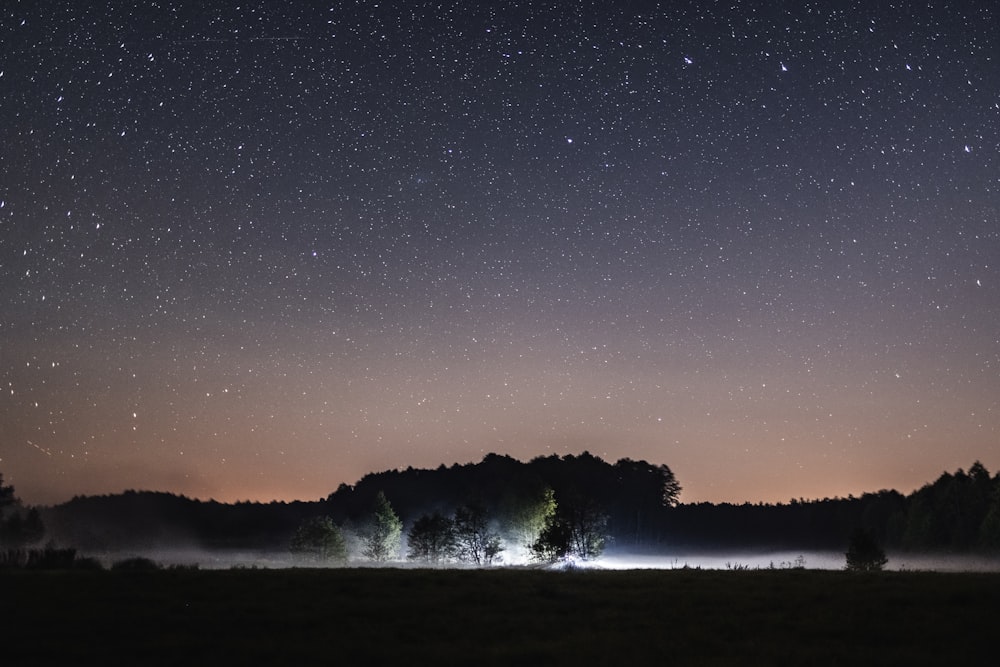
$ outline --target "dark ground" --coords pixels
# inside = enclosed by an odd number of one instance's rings
[[[887,572],[869,575],[809,570],[743,571],[658,570],[634,571],[408,570],[371,569],[114,572],[0,572],[0,597],[4,618],[0,651],[3,665],[155,664],[354,665],[750,665],[992,665],[998,662],[995,634],[1000,618],[1000,574]]]

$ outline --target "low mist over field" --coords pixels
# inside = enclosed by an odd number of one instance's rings
[[[841,551],[797,551],[756,549],[726,552],[715,551],[650,554],[632,554],[611,550],[596,559],[585,561],[577,560],[548,564],[526,559],[507,559],[495,567],[502,567],[562,570],[566,569],[617,570],[637,569],[666,570],[694,569],[729,571],[794,570],[844,570],[845,554]],[[403,568],[426,568],[428,564],[404,559],[376,564],[363,560],[332,564],[304,563],[285,551],[240,551],[165,548],[150,550],[135,550],[116,552],[93,552],[88,554],[97,557],[106,567],[125,559],[138,557],[147,558],[165,567],[178,566],[195,566],[206,570],[235,568],[270,569],[312,567],[340,567],[357,568],[380,567]],[[885,571],[964,572],[1000,572],[1000,557],[980,554],[925,554],[909,552],[890,553]],[[448,563],[431,566],[437,569],[448,568],[469,569],[469,564]]]

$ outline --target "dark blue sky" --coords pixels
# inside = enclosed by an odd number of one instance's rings
[[[477,460],[490,450],[522,458],[587,450],[611,460],[629,456],[671,466],[685,489],[683,500],[781,500],[913,487],[976,459],[1000,467],[1000,158],[1000,23],[994,3],[503,3],[245,3],[241,4],[8,2],[0,19],[0,468],[28,502],[53,502],[78,494],[146,487],[220,499],[317,498],[371,470]]]

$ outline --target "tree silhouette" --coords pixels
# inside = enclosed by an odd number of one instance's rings
[[[432,515],[423,515],[415,522],[408,533],[408,559],[436,564],[446,561],[455,555],[456,543],[453,523],[451,519],[435,511]]]
[[[559,517],[553,514],[548,519],[538,537],[529,547],[532,558],[538,561],[551,563],[568,558],[571,554],[571,546],[572,532],[568,525]]]
[[[377,562],[384,562],[398,557],[401,542],[402,530],[402,523],[383,492],[379,491],[375,498],[375,504],[370,524],[363,538],[363,555],[368,558]]]
[[[860,572],[881,571],[889,561],[885,553],[868,532],[858,528],[853,535],[846,555],[846,570]]]
[[[2,519],[7,507],[18,505],[19,501],[15,494],[15,490],[13,486],[8,484],[4,484],[3,479],[3,474],[0,472],[0,519]]]
[[[34,508],[24,511],[12,485],[4,484],[2,473],[0,473],[0,545],[10,548],[24,548],[40,542],[45,535],[45,528],[38,510]]]
[[[607,539],[607,516],[594,500],[584,495],[570,494],[568,501],[557,503],[555,512],[549,517],[543,530],[529,548],[533,558],[545,562],[551,562],[568,558],[577,558],[581,560],[591,560],[600,556],[604,549]]]
[[[296,556],[317,563],[327,563],[332,562],[345,563],[347,559],[346,541],[341,531],[328,516],[309,518],[302,522],[296,531],[290,543],[290,551]]]
[[[661,464],[655,468],[661,485],[661,501],[664,506],[675,506],[678,504],[682,487],[669,467],[665,464]]]
[[[589,560],[599,557],[603,552],[607,539],[607,526],[608,518],[606,514],[597,504],[587,497],[577,497],[568,503],[564,503],[564,518],[570,528],[571,540],[571,552],[577,557],[584,560]]]
[[[498,534],[491,530],[488,514],[482,504],[474,502],[460,507],[456,510],[453,521],[456,546],[456,554],[459,560],[481,566],[489,566],[497,563],[504,548]]]
[[[980,528],[978,543],[980,548],[990,552],[1000,552],[1000,475],[998,475],[992,489],[990,500],[987,511]]]
[[[998,482],[991,480],[988,472],[978,460],[970,468],[968,473],[960,469],[953,473],[944,473],[935,481],[920,488],[909,497],[905,528],[902,541],[904,547],[911,550],[932,549],[965,550],[983,545],[983,525],[991,509],[991,502]]]

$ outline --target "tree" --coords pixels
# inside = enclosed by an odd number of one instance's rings
[[[0,545],[13,548],[21,548],[35,544],[41,541],[45,533],[45,529],[38,510],[34,508],[24,511],[12,485],[4,485],[2,473],[0,473]]]
[[[662,464],[656,469],[659,475],[661,486],[661,501],[664,506],[674,507],[678,504],[682,488],[670,468],[666,464]]]
[[[6,486],[3,481],[3,474],[0,472],[0,520],[2,520],[5,511],[7,507],[19,505],[19,500],[15,494],[15,490],[13,486],[8,484]]]
[[[501,553],[504,549],[498,534],[491,530],[488,516],[484,507],[479,503],[473,503],[459,507],[456,511],[453,521],[456,546],[456,554],[459,560],[481,566],[489,566],[499,562]]]
[[[545,525],[536,540],[529,545],[529,550],[533,559],[538,561],[552,563],[568,558],[571,554],[571,531],[565,522],[554,514],[548,518]]]
[[[933,483],[925,485],[909,496],[906,525],[902,540],[903,546],[912,550],[933,549],[965,550],[975,547],[982,539],[982,525],[989,513],[993,484],[985,467],[977,460],[966,474],[961,468],[954,473],[944,473]]]
[[[308,518],[300,524],[293,537],[290,544],[290,551],[297,556],[318,563],[327,563],[332,562],[345,563],[347,559],[347,551],[346,542],[342,532],[333,522],[331,518],[324,516]]]
[[[538,539],[550,518],[556,513],[556,503],[553,488],[543,485],[536,489],[511,491],[504,497],[499,512],[502,535],[519,551],[524,550],[530,552],[531,547]]]
[[[622,458],[614,464],[613,492],[604,496],[589,494],[595,500],[599,501],[608,514],[617,538],[637,549],[646,549],[662,540],[660,519],[665,516],[665,508],[676,506],[681,488],[669,467],[665,465],[655,466],[645,461]]]
[[[569,501],[557,505],[555,513],[549,517],[537,540],[529,547],[534,559],[546,562],[551,562],[572,557],[584,560],[590,560],[599,557],[603,552],[607,539],[606,531],[607,523],[607,516],[593,500],[581,495],[571,495]]]
[[[998,476],[997,481],[994,485],[991,497],[991,502],[980,528],[978,542],[978,546],[982,549],[993,552],[1000,552],[1000,476]]]
[[[402,529],[402,523],[383,492],[379,491],[376,497],[371,522],[363,538],[363,552],[364,556],[377,562],[385,562],[398,556],[401,543]]]
[[[886,554],[869,533],[859,528],[853,534],[846,556],[846,570],[860,572],[881,571],[888,562]]]
[[[415,522],[408,533],[408,559],[434,564],[438,564],[455,556],[456,546],[453,521],[439,512],[429,515],[423,515]]]
[[[565,505],[565,519],[570,529],[572,554],[583,560],[590,560],[599,557],[603,552],[607,539],[607,529],[608,517],[595,503],[587,498],[577,498],[575,502]]]

